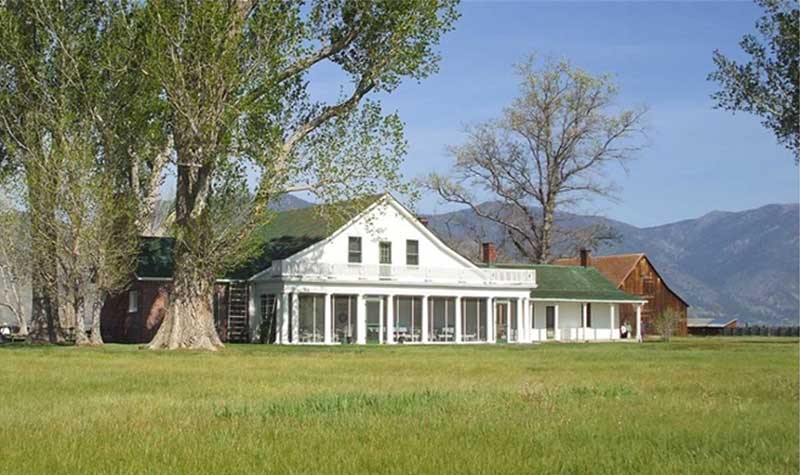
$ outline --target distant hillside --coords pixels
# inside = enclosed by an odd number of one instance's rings
[[[797,324],[800,311],[800,207],[796,204],[768,205],[756,209],[738,212],[711,212],[702,217],[654,227],[640,228],[611,219],[568,214],[559,216],[563,226],[574,226],[599,223],[613,227],[622,235],[622,242],[599,250],[598,255],[641,251],[647,254],[670,285],[691,304],[690,314],[737,318],[743,322],[776,324]],[[462,251],[476,253],[478,238],[476,231],[499,243],[501,232],[497,225],[483,221],[469,210],[429,216],[431,228],[441,235],[455,238]],[[507,254],[514,255],[513,249],[503,249]],[[496,202],[485,206],[499,206]]]

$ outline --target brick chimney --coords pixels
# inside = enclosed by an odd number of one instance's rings
[[[580,250],[580,266],[584,267],[588,267],[590,264],[590,259],[591,259],[590,255],[591,251],[588,249],[583,248],[581,249]]]
[[[497,251],[494,243],[490,242],[483,242],[481,249],[482,250],[481,255],[482,261],[487,264],[494,264],[497,259]]]
[[[423,216],[418,216],[417,218],[418,220],[423,226],[428,227],[429,221],[429,220],[427,217]]]

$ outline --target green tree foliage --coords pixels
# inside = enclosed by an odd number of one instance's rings
[[[136,57],[131,42],[127,25],[136,10],[117,2],[36,0],[28,2],[7,1],[0,4],[0,140],[5,151],[5,167],[22,187],[23,209],[29,216],[31,279],[33,294],[31,340],[56,342],[71,337],[83,342],[86,306],[92,303],[92,341],[99,343],[99,309],[106,295],[126,286],[136,254],[137,198],[133,192],[130,162],[147,159],[150,139],[141,124],[155,121],[114,107],[115,104],[140,103],[132,94],[131,84],[141,81],[124,68]]]
[[[173,232],[176,238],[173,287],[165,318],[151,348],[217,348],[222,345],[213,328],[211,287],[215,277],[256,253],[253,229],[268,222],[267,204],[288,191],[305,190],[316,193],[322,202],[330,202],[402,186],[397,168],[405,148],[401,123],[394,115],[383,116],[377,101],[363,102],[369,94],[393,92],[404,78],[423,79],[435,71],[438,59],[434,49],[443,33],[451,28],[457,15],[454,0],[413,0],[221,1],[182,1],[150,0],[144,7],[142,48],[148,54],[140,73],[158,82],[158,97],[166,112],[166,128],[172,137],[177,176]],[[309,89],[310,71],[323,67],[331,77],[343,77],[342,96],[333,102],[318,101]]]
[[[750,57],[748,62],[742,63],[732,60],[717,49],[712,56],[717,68],[708,78],[718,83],[721,89],[712,95],[717,107],[732,111],[745,111],[761,117],[763,125],[773,131],[779,143],[793,152],[796,164],[800,159],[800,70],[797,65],[800,60],[800,12],[797,2],[784,0],[755,0],[765,11],[755,24],[758,35],[746,34],[740,42],[741,49]]]

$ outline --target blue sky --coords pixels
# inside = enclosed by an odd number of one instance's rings
[[[713,109],[709,95],[716,87],[705,78],[714,67],[710,56],[715,48],[734,56],[741,55],[737,44],[742,34],[752,31],[760,10],[751,3],[739,2],[624,2],[464,2],[460,7],[462,17],[441,44],[440,73],[419,83],[408,82],[382,101],[387,111],[397,110],[405,123],[409,149],[403,171],[411,178],[446,170],[452,163],[444,148],[464,141],[463,125],[495,118],[517,93],[517,80],[511,67],[533,51],[542,56],[565,58],[592,73],[612,73],[620,89],[620,106],[648,106],[649,145],[629,167],[628,175],[616,168],[607,175],[620,187],[619,202],[596,202],[588,209],[641,227],[697,217],[713,210],[742,210],[776,202],[785,203],[798,201],[798,171],[788,151],[776,144],[771,132],[763,128],[756,117]],[[437,212],[449,209],[427,194],[417,206],[421,212]]]

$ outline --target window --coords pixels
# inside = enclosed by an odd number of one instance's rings
[[[406,265],[411,266],[419,266],[419,242],[416,240],[406,240]]]
[[[349,237],[348,248],[348,263],[362,263],[362,244],[361,237]]]
[[[391,247],[391,242],[379,242],[379,264],[392,264]]]
[[[138,306],[139,294],[138,290],[130,290],[128,295],[129,297],[128,313],[134,313],[138,311]]]

